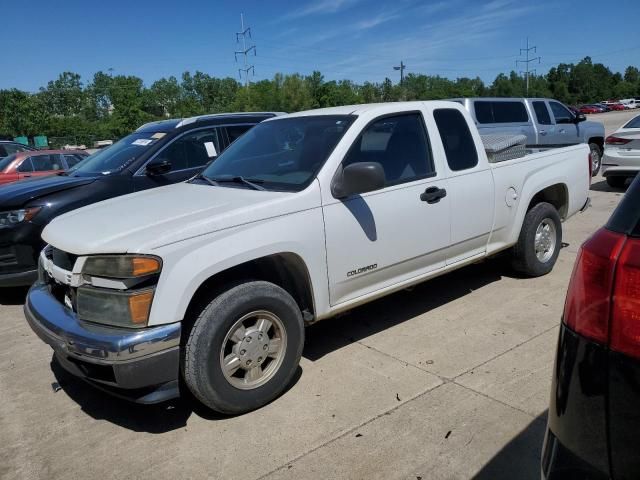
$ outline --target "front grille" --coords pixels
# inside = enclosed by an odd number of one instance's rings
[[[54,247],[51,248],[53,264],[65,270],[72,271],[76,260],[79,256],[65,252]]]

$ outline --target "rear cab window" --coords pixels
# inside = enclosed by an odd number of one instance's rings
[[[532,104],[536,117],[538,124],[545,125],[551,125],[551,118],[545,101],[533,101]]]
[[[504,101],[478,100],[474,102],[474,108],[476,120],[481,124],[510,123],[518,123],[520,124],[529,122],[529,117],[527,111],[523,102],[517,101]]]
[[[443,145],[449,168],[455,172],[474,168],[478,163],[478,153],[466,119],[460,111],[450,108],[448,109],[436,109],[433,114]]]

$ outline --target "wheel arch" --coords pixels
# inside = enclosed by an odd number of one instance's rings
[[[294,299],[302,312],[305,322],[311,323],[315,317],[316,310],[310,273],[304,261],[298,254],[291,252],[280,252],[249,260],[213,274],[200,283],[188,304],[183,321],[187,324],[193,320],[198,311],[209,303],[213,297],[231,287],[247,281],[261,280],[271,282],[287,291]]]
[[[569,205],[569,194],[567,185],[564,183],[557,183],[546,187],[534,194],[525,212],[529,211],[538,204],[544,202],[549,203],[554,206],[563,220],[567,217]]]

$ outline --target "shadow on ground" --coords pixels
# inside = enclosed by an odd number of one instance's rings
[[[97,420],[105,420],[133,431],[159,434],[185,427],[189,418],[193,413],[206,420],[225,420],[231,416],[219,414],[207,408],[190,395],[186,388],[181,388],[181,398],[153,405],[142,405],[112,396],[94,387],[67,372],[52,355],[51,368],[57,382],[64,392],[81,407],[82,411]],[[293,379],[289,386],[283,394],[295,385],[302,375],[302,368],[298,367]]]
[[[477,480],[510,480],[514,479],[523,480],[540,480],[540,462],[542,447],[546,427],[547,411],[536,418],[493,457],[473,478]]]
[[[604,180],[596,181],[590,185],[590,190],[594,191],[612,193],[616,193],[621,195],[625,192],[629,185],[630,180],[627,181],[624,188],[619,189],[609,186],[605,179]]]
[[[30,287],[8,287],[4,288],[0,288],[0,305],[23,305],[28,291]]]
[[[319,322],[307,328],[305,348],[302,356],[313,361],[318,360],[327,354],[351,343],[356,342],[430,311],[494,282],[499,281],[506,275],[512,275],[506,258],[496,258],[481,263],[475,264],[420,284],[412,288],[392,294],[352,310],[346,314]]]

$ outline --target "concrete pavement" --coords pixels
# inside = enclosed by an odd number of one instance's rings
[[[621,196],[598,177],[592,188],[593,207],[564,224],[565,247],[552,274],[538,279],[517,279],[499,259],[474,265],[356,309],[352,313],[311,326],[298,377],[286,394],[261,410],[237,417],[218,417],[185,400],[154,407],[133,405],[104,395],[68,375],[52,362],[51,350],[34,335],[24,321],[21,305],[25,290],[0,291],[0,478],[219,478],[223,479],[292,478],[396,478],[421,479],[486,478],[539,479],[539,462],[558,327],[569,277],[580,243],[606,221]],[[53,382],[59,383],[63,389],[54,393]]]

